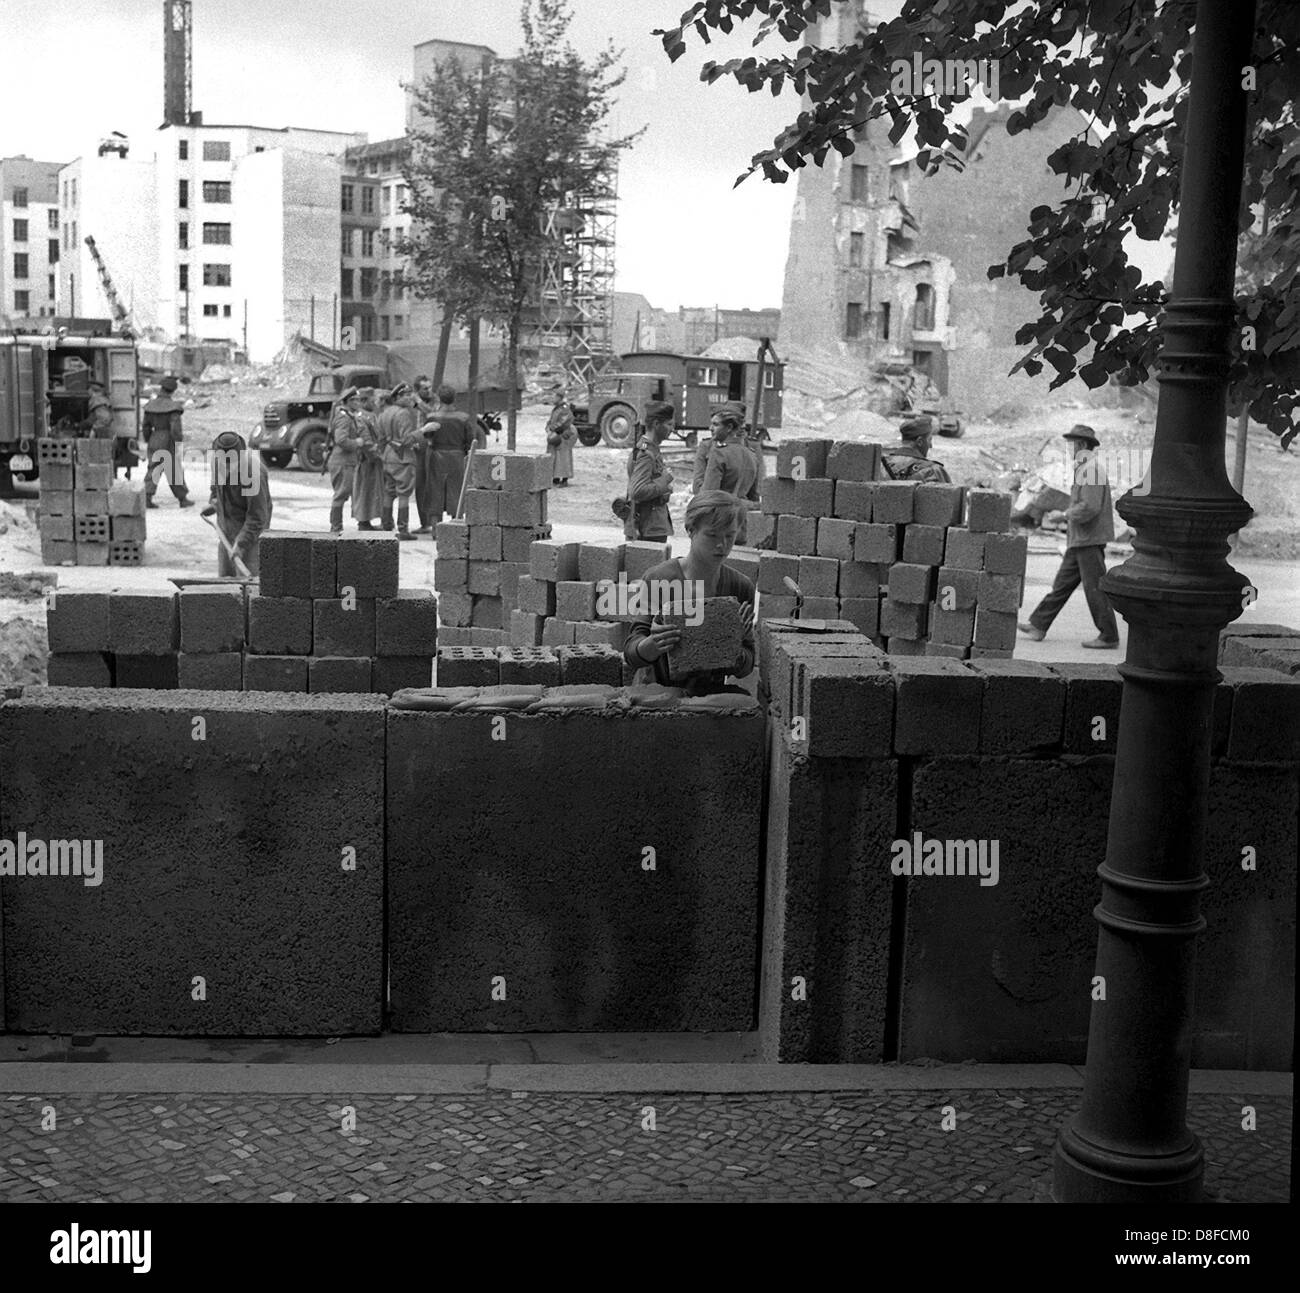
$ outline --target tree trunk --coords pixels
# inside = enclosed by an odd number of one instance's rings
[[[515,451],[517,430],[519,325],[519,313],[517,309],[512,315],[509,323],[507,360],[509,372],[508,386],[507,447],[509,451]]]
[[[443,305],[444,314],[441,325],[432,384],[435,392],[443,385],[449,344],[454,320],[450,307]]]
[[[480,323],[478,315],[470,319],[469,352],[468,360],[469,364],[467,403],[467,410],[471,417],[477,416],[480,406],[478,389],[479,375]]]

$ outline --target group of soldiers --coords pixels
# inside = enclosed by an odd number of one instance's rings
[[[350,388],[342,394],[332,414],[325,465],[333,490],[330,512],[330,532],[342,533],[344,505],[351,501],[351,512],[359,530],[395,530],[398,539],[413,540],[418,534],[432,534],[434,525],[457,511],[470,449],[485,447],[488,433],[477,419],[454,408],[456,392],[446,385],[434,393],[431,380],[421,376],[411,385],[402,383],[387,393],[371,388]],[[413,532],[410,526],[410,503],[414,497],[418,525]]]

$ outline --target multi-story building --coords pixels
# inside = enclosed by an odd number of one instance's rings
[[[57,305],[57,274],[63,248],[58,197],[58,174],[62,163],[35,161],[24,156],[0,158],[0,315],[15,319],[54,316]]]

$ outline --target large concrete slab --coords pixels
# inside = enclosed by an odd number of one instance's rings
[[[756,711],[741,715],[674,712],[627,714],[587,711],[524,715],[393,711],[389,712],[387,780],[388,898],[392,1023],[398,1031],[707,1031],[748,1029],[753,1025],[759,906],[759,812],[762,787],[762,723]],[[655,870],[643,868],[652,848]]]
[[[377,697],[37,688],[0,707],[0,838],[99,841],[103,859],[101,884],[90,886],[74,875],[6,878],[0,891],[3,911],[7,1026],[25,1032],[269,1035],[338,1034],[378,1031],[382,1007],[383,702]],[[356,869],[343,869],[348,849],[355,849]]]

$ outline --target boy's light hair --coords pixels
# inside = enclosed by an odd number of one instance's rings
[[[733,525],[738,529],[746,511],[744,504],[735,496],[722,490],[706,490],[699,493],[689,502],[684,515],[685,530],[690,534],[703,527]]]

